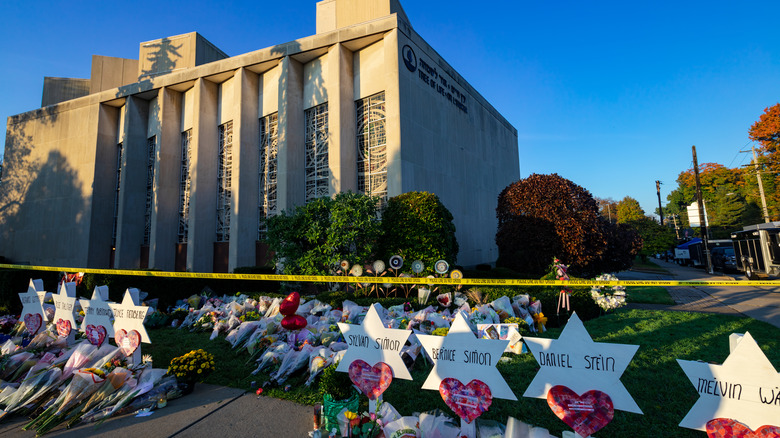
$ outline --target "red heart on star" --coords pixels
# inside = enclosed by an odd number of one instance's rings
[[[706,423],[706,431],[709,438],[780,438],[780,427],[772,425],[765,425],[754,431],[744,424],[733,419],[717,418]]]
[[[565,423],[574,429],[576,433],[583,437],[587,437],[606,426],[614,417],[614,408],[611,399],[607,394],[597,390],[587,391],[581,396],[565,386],[559,385],[551,388],[548,392],[547,399],[548,404],[554,413]]]
[[[482,381],[475,379],[464,385],[457,378],[446,378],[441,381],[439,388],[440,395],[444,401],[453,412],[469,424],[483,413],[487,411],[492,403],[492,393],[489,387]]]
[[[107,329],[103,326],[97,326],[90,324],[88,324],[85,329],[86,337],[91,344],[99,347],[105,341],[107,334]]]
[[[348,373],[351,380],[370,400],[376,400],[389,386],[392,381],[393,377],[392,369],[384,362],[379,362],[372,367],[365,361],[359,359],[352,362],[349,367]]]
[[[137,330],[132,330],[128,333],[123,329],[119,329],[115,334],[115,340],[117,344],[126,357],[130,357],[136,350],[140,346],[141,338],[140,334]]]
[[[70,333],[72,329],[72,326],[69,320],[65,320],[61,318],[56,322],[57,333],[61,337],[67,337]]]
[[[39,331],[42,326],[43,320],[41,314],[36,313],[34,314],[26,314],[24,317],[24,321],[28,331],[31,335],[35,335]]]

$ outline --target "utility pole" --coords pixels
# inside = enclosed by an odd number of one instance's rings
[[[657,192],[659,209],[660,220],[660,224],[663,225],[663,212],[661,202],[660,186],[661,182],[659,180],[655,180]]]
[[[674,214],[672,217],[674,222],[674,226],[677,240],[680,240],[679,227],[677,223],[677,219],[678,215]]]
[[[762,181],[762,179],[760,171],[755,148],[753,144],[752,148],[753,160],[756,172],[758,184],[760,195],[762,201],[763,213],[765,223],[770,223],[768,212]]]
[[[700,182],[697,157],[695,145],[692,146],[693,162],[697,197],[697,201],[699,212],[700,226],[706,259],[706,267],[707,271],[711,276],[713,273],[711,259],[708,243],[706,221]]]

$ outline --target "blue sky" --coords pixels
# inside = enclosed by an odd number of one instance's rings
[[[692,166],[691,146],[696,144],[699,162],[716,162],[733,168],[749,162],[747,131],[767,107],[780,102],[780,35],[777,31],[780,1],[664,1],[644,2],[526,1],[401,0],[414,29],[518,129],[521,178],[534,173],[557,173],[588,189],[594,196],[619,200],[628,195],[637,199],[648,214],[658,207],[654,180],[662,180],[662,201],[675,188],[677,175]],[[114,2],[60,1],[1,2],[0,13],[4,18],[0,33],[0,93],[1,118],[39,108],[44,76],[88,78],[92,54],[137,58],[139,42],[196,31],[232,56],[315,34],[315,0],[288,0],[281,2],[140,1],[122,10]]]

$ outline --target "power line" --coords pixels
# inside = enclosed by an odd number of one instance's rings
[[[726,167],[730,168],[736,159],[736,158],[740,156],[741,150],[738,150],[738,151],[732,159],[728,166]],[[744,148],[749,144],[751,143],[750,139],[746,144],[741,147],[740,149]]]

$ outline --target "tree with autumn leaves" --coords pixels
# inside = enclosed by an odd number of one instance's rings
[[[773,106],[765,108],[764,112],[748,131],[750,139],[759,143],[760,156],[758,158],[758,163],[767,200],[767,206],[771,220],[780,220],[780,193],[777,189],[780,184],[780,103]],[[754,186],[758,185],[753,172]]]
[[[623,224],[613,224],[600,215],[598,203],[587,190],[556,174],[546,175],[534,174],[505,188],[499,196],[497,209],[498,227],[496,238],[499,254],[497,264],[527,274],[544,275],[555,256],[567,265],[572,274],[584,277],[593,277],[602,273],[619,271],[630,267],[641,246],[641,239],[634,229]]]
[[[741,230],[743,226],[756,223],[762,220],[759,205],[758,191],[753,189],[755,185],[755,174],[744,169],[736,168],[732,169],[716,163],[701,163],[699,167],[702,194],[708,218],[709,227],[714,238],[729,238],[730,232]],[[683,228],[688,228],[689,220],[686,207],[697,201],[695,179],[693,168],[680,173],[677,180],[678,186],[666,197],[669,202],[664,209],[664,217],[671,217],[676,214],[678,224]]]

